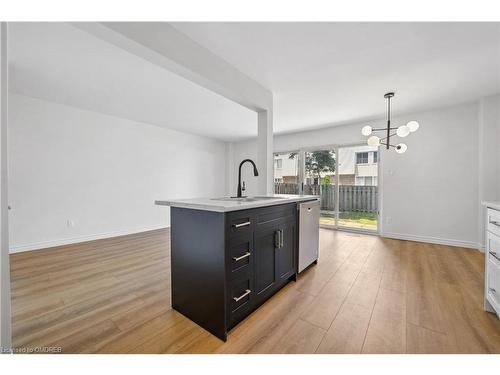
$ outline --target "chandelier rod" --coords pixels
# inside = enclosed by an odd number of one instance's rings
[[[398,133],[395,132],[391,134],[390,133],[390,137],[392,137],[396,135]],[[383,138],[381,138],[380,141],[383,141],[390,138],[385,137]]]
[[[390,102],[391,96],[389,96],[387,97],[388,101],[388,111],[387,128],[387,135],[386,139],[389,139],[391,135],[390,134],[391,127],[390,126]],[[386,148],[387,149],[389,149],[389,143],[387,143]]]
[[[388,148],[391,147],[397,148],[399,146],[395,145],[394,145],[386,143],[381,142],[380,144],[383,145],[387,146]]]
[[[372,131],[386,131],[387,129],[387,127],[383,127],[385,128],[372,128]],[[397,130],[397,127],[390,127],[390,130]]]

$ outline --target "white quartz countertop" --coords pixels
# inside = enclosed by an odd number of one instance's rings
[[[498,210],[500,210],[500,201],[483,201],[482,204],[484,206]]]
[[[178,199],[172,200],[159,200],[155,201],[155,205],[162,205],[166,206],[186,208],[218,212],[227,212],[283,204],[295,202],[301,202],[314,200],[318,200],[320,196],[312,195],[290,195],[281,194],[277,195],[269,195],[262,199],[264,196],[249,197],[245,200],[233,199],[229,200],[229,197],[211,198]]]

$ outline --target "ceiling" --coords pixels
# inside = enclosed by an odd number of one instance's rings
[[[173,26],[230,63],[272,91],[276,98],[276,116],[275,132],[290,132],[385,115],[386,103],[382,95],[389,90],[397,92],[393,102],[394,113],[408,112],[475,100],[481,96],[499,93],[499,59],[499,23],[218,23],[172,23]]]
[[[257,135],[257,114],[246,108],[145,60],[108,43],[66,23],[9,23],[9,89],[13,92],[115,116],[228,141]]]
[[[392,90],[397,92],[392,104],[395,114],[439,107],[474,100],[480,97],[500,92],[499,39],[499,23],[171,23],[174,27],[228,62],[273,92],[276,98],[274,133],[284,133],[384,116],[386,103],[383,94]],[[257,115],[250,110],[143,59],[65,23],[10,23],[10,91],[120,117],[228,141],[246,138],[257,134]]]

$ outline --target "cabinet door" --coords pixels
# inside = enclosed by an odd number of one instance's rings
[[[289,221],[280,226],[281,234],[281,242],[280,246],[276,250],[276,260],[278,267],[278,277],[283,280],[288,278],[295,273],[295,255],[296,233],[296,226],[294,221]]]
[[[257,295],[262,295],[266,291],[270,289],[275,285],[277,272],[276,254],[278,226],[272,225],[270,226],[263,226],[256,229],[254,236],[254,249],[255,257],[254,261],[255,283],[255,291]]]

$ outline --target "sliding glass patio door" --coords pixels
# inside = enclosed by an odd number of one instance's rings
[[[338,208],[339,206],[337,225],[338,228],[352,229],[368,231],[377,231],[378,225],[378,148],[366,145],[339,147],[338,152],[339,157],[338,164]]]
[[[297,151],[274,153],[274,194],[306,194],[319,195],[321,212],[320,221],[321,226],[359,231],[378,231],[378,166],[379,156],[377,147],[365,145],[356,145],[352,146],[340,146],[324,147],[316,149],[304,149]]]

